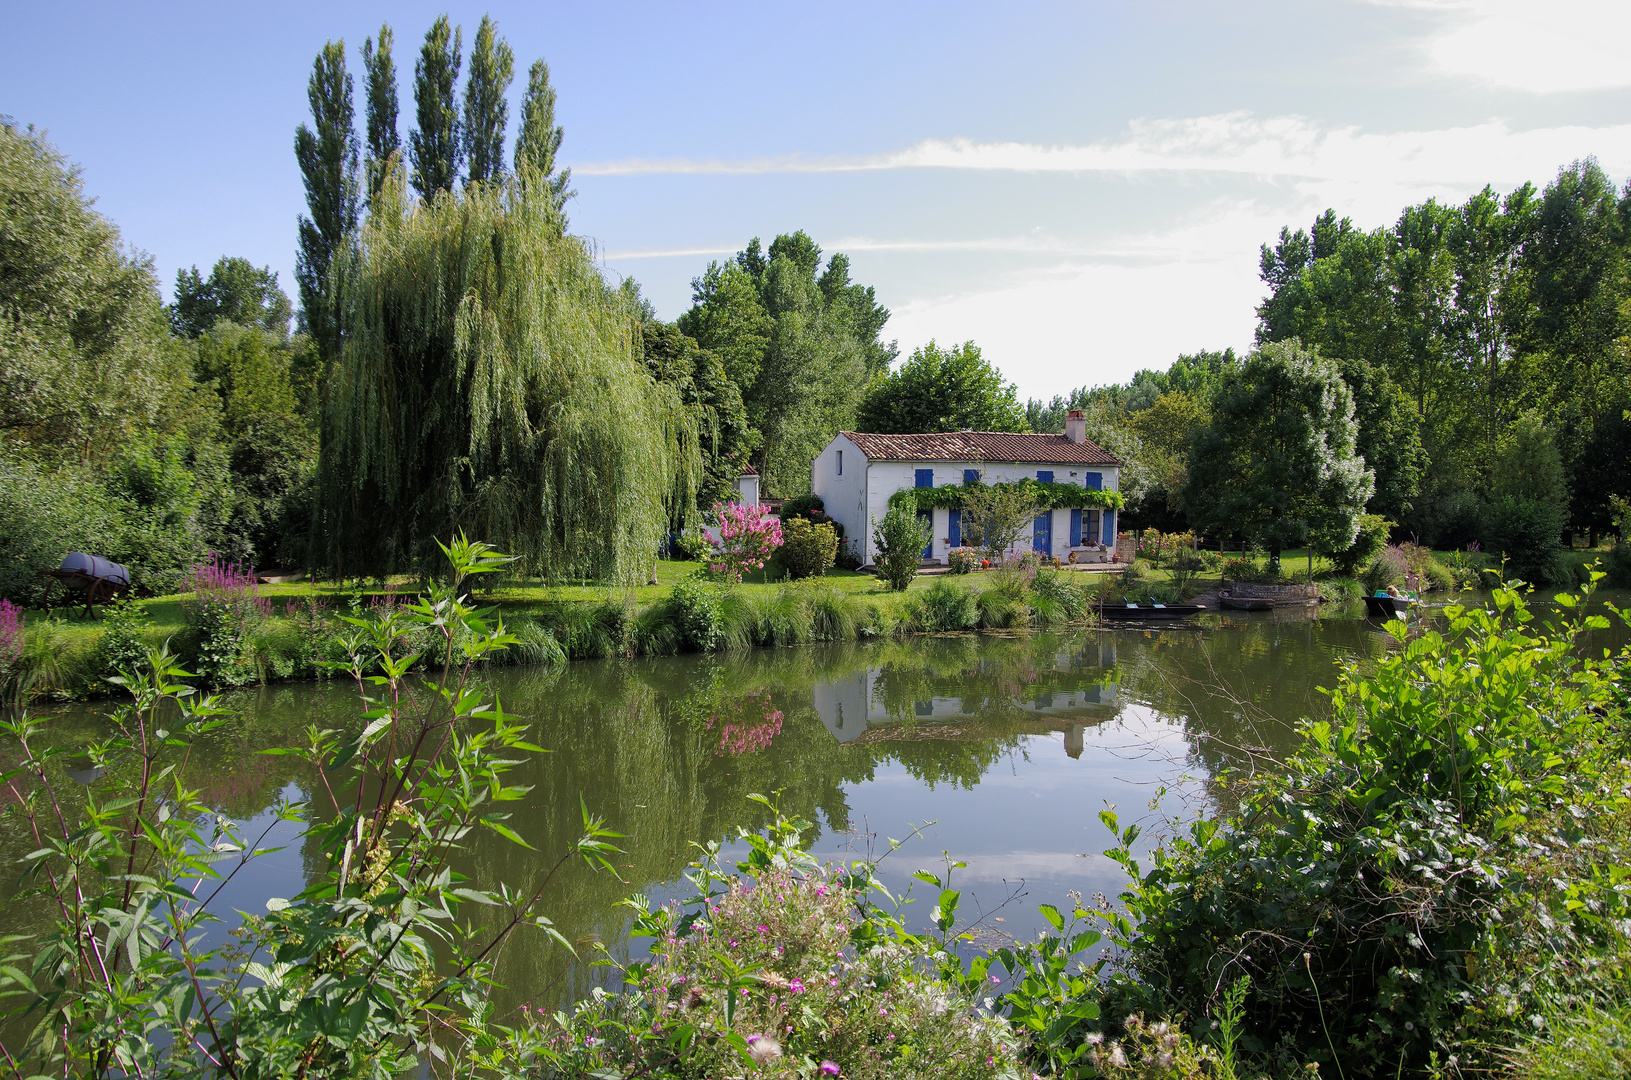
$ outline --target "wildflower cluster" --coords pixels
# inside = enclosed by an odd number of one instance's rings
[[[0,665],[10,665],[21,657],[25,640],[24,622],[20,608],[8,600],[0,600]]]
[[[271,601],[260,594],[257,576],[252,567],[228,561],[212,554],[206,562],[196,564],[188,571],[182,587],[194,595],[182,603],[183,615],[198,633],[198,674],[214,685],[236,685],[252,680],[255,671],[246,654],[251,629],[272,614]]]
[[[1087,1036],[1088,1049],[1085,1058],[1099,1076],[1141,1080],[1145,1078],[1170,1078],[1176,1080],[1221,1075],[1221,1060],[1213,1049],[1196,1043],[1181,1031],[1176,1024],[1165,1021],[1147,1023],[1141,1015],[1127,1016],[1123,1024],[1124,1036],[1118,1040],[1107,1040],[1103,1034],[1095,1032]]]
[[[718,503],[713,508],[719,523],[719,535],[710,558],[709,568],[733,583],[739,582],[744,574],[764,567],[770,557],[783,543],[782,522],[761,505],[732,504]]]
[[[1023,1076],[1016,1039],[1003,1019],[978,1009],[958,984],[940,977],[937,959],[916,939],[879,939],[860,912],[864,879],[824,870],[785,866],[759,869],[754,878],[708,877],[726,884],[723,892],[695,900],[689,911],[678,905],[641,911],[636,930],[653,938],[650,960],[629,967],[626,993],[593,997],[572,1016],[557,1013],[553,1038],[582,1072],[671,1076],[751,1076],[876,1078],[959,1077],[993,1080]]]

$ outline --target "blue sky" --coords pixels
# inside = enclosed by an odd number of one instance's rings
[[[396,31],[405,134],[411,123],[411,63],[425,28],[444,9],[471,34],[490,10],[524,68],[539,55],[550,61],[578,197],[569,208],[574,231],[595,239],[610,274],[635,276],[665,318],[689,305],[690,279],[749,240],[804,228],[829,252],[841,250],[894,314],[884,333],[907,351],[927,340],[975,340],[1028,397],[1116,380],[1194,349],[1250,344],[1259,245],[1331,205],[1367,227],[1390,223],[1405,203],[1548,180],[1561,165],[1590,153],[1620,182],[1631,170],[1631,3],[1459,0],[1299,3],[1065,3],[1061,4],[374,4],[185,5],[5,4],[9,61],[0,71],[0,112],[42,128],[83,169],[86,187],[132,245],[151,254],[167,288],[178,269],[233,254],[273,268],[293,295],[295,221],[304,199],[291,148],[313,56],[327,38],[344,38],[359,76],[361,41],[388,20]]]

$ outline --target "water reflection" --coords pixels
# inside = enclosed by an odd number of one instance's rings
[[[1396,643],[1362,620],[1308,614],[1297,619],[1233,615],[1163,632],[1118,631],[1000,636],[967,635],[695,657],[577,664],[562,670],[502,669],[486,676],[508,711],[530,717],[533,741],[550,750],[523,763],[512,782],[532,786],[513,823],[535,852],[483,834],[464,852],[459,869],[477,881],[531,892],[579,831],[579,798],[626,837],[616,877],[571,864],[550,881],[542,907],[583,956],[598,941],[619,958],[626,955],[624,910],[615,901],[637,890],[670,896],[696,845],[764,824],[765,812],[745,796],[780,791],[783,809],[816,821],[815,849],[826,858],[853,858],[932,819],[925,835],[885,861],[887,881],[904,890],[914,869],[935,864],[942,849],[970,865],[962,873],[969,910],[993,909],[1023,883],[1024,900],[992,913],[989,928],[1031,934],[1036,903],[1062,901],[1067,890],[1116,892],[1120,870],[1101,855],[1109,840],[1096,815],[1109,802],[1128,820],[1185,818],[1216,797],[1208,781],[1223,769],[1259,767],[1289,750],[1296,721],[1323,708],[1315,686],[1333,684],[1338,663],[1379,655]],[[262,755],[264,749],[302,744],[307,727],[346,729],[357,723],[354,691],[342,684],[284,685],[232,696],[236,717],[194,748],[187,778],[217,811],[256,824],[282,791],[313,800],[312,813],[329,814],[310,771],[294,757]],[[537,936],[512,939],[499,962],[508,1007],[528,1001],[551,1005],[583,994],[607,974]],[[224,899],[231,908],[259,911],[268,895],[288,896],[316,871],[320,855],[293,833],[276,833],[287,850],[241,873]],[[53,715],[52,735],[64,745],[84,745],[106,727],[97,709],[67,709]],[[32,899],[0,912],[0,933],[38,930],[43,909]],[[33,846],[12,820],[0,830],[0,857],[13,867]]]

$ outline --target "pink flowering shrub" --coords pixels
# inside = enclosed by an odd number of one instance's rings
[[[772,554],[783,544],[782,524],[780,520],[760,504],[719,503],[713,508],[718,520],[720,534],[709,560],[709,569],[733,583],[739,583],[744,574],[764,567]]]
[[[183,587],[194,595],[180,604],[184,617],[197,632],[197,673],[214,685],[242,685],[257,676],[247,654],[251,629],[272,614],[271,601],[260,594],[258,580],[252,567],[227,561],[212,553],[208,561],[194,565],[184,578]]]
[[[13,664],[21,657],[24,646],[24,624],[20,608],[10,601],[0,599],[0,666],[8,667]]]

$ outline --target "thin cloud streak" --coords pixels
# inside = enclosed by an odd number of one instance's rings
[[[1078,146],[931,138],[899,152],[867,157],[806,158],[800,155],[744,160],[634,159],[574,166],[580,175],[621,176],[664,174],[733,175],[788,173],[830,173],[916,169],[1034,172],[1215,172],[1267,177],[1413,182],[1466,180],[1497,181],[1548,175],[1563,163],[1590,152],[1613,172],[1631,171],[1631,125],[1555,127],[1516,131],[1503,121],[1429,131],[1365,132],[1356,126],[1325,128],[1300,115],[1260,118],[1244,111],[1204,117],[1132,121],[1124,138]]]

